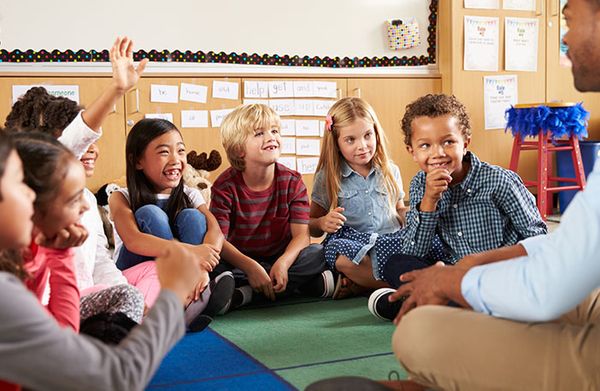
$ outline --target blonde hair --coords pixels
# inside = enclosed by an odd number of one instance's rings
[[[332,120],[331,130],[325,130],[317,171],[323,170],[323,174],[325,178],[327,196],[331,203],[330,208],[338,207],[338,195],[341,185],[341,173],[342,163],[344,159],[338,144],[339,130],[352,124],[359,118],[373,124],[377,144],[374,155],[371,161],[372,165],[380,169],[383,179],[383,184],[388,192],[388,204],[392,215],[397,215],[396,206],[401,191],[392,173],[389,162],[389,155],[387,149],[387,138],[374,110],[368,103],[360,98],[348,97],[337,101],[329,110],[328,115]]]
[[[273,109],[263,104],[240,105],[233,111],[227,115],[223,121],[220,129],[221,133],[221,141],[226,152],[228,160],[233,168],[243,172],[245,169],[245,162],[242,155],[245,153],[245,144],[249,136],[253,136],[256,129],[263,128],[268,128],[274,125],[280,128],[280,117]]]

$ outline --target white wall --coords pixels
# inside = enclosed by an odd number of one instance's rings
[[[72,49],[97,50],[108,49],[117,34],[130,36],[136,41],[136,49],[183,50],[290,55],[357,57],[427,55],[429,0],[220,0],[216,1],[196,0],[147,1],[133,0],[55,0],[51,1],[31,0],[0,0],[0,48],[9,50]],[[415,49],[395,51],[386,48],[385,20],[416,16],[421,28],[421,46]]]

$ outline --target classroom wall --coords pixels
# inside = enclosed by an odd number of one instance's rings
[[[429,0],[304,0],[300,1],[280,0],[227,0],[211,1],[177,0],[166,2],[154,0],[142,1],[107,0],[100,2],[65,0],[50,3],[39,0],[3,0],[0,4],[0,47],[9,50],[72,49],[97,50],[110,48],[114,35],[125,34],[135,39],[137,48],[146,50],[155,49],[227,52],[311,56],[369,56],[393,56],[399,53],[386,48],[385,20],[415,16],[421,27],[423,44],[419,48],[402,51],[400,56],[426,55]],[[37,7],[44,12],[32,12]]]

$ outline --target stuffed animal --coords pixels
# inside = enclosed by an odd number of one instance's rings
[[[114,237],[112,221],[108,204],[108,199],[112,193],[122,187],[126,187],[126,181],[125,176],[110,183],[105,184],[99,188],[95,195],[98,205],[98,209],[102,220],[103,226],[108,242],[110,248],[114,248]]]
[[[201,191],[203,197],[208,204],[210,201],[212,183],[209,180],[209,171],[214,171],[221,165],[222,161],[219,151],[213,150],[208,155],[204,152],[199,155],[193,150],[188,153],[187,158],[188,163],[183,173],[184,182],[188,187],[197,188]]]

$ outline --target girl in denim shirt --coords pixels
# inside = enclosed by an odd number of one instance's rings
[[[402,181],[398,167],[389,160],[385,134],[372,107],[361,98],[349,97],[337,101],[329,111],[326,121],[326,129],[311,198],[310,219],[311,236],[319,237],[326,233],[325,245],[325,258],[330,268],[339,272],[334,298],[341,298],[357,292],[363,288],[374,289],[388,286],[381,279],[381,266],[365,256],[380,234],[388,234],[400,230],[405,212],[403,200]],[[353,240],[357,232],[371,234],[371,246],[366,246],[362,241]]]

